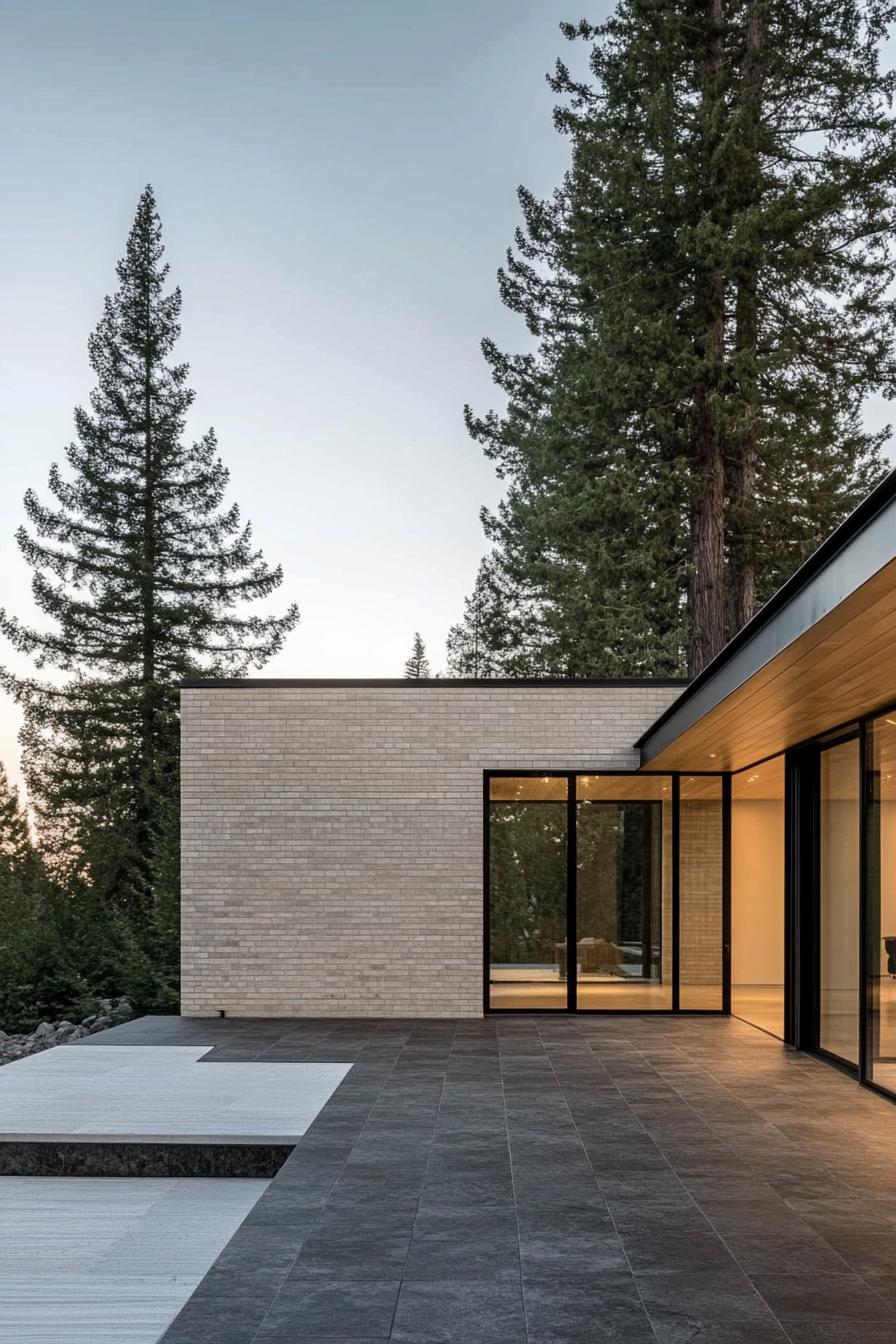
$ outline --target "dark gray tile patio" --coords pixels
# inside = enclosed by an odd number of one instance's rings
[[[838,1072],[733,1019],[645,1017],[493,1017],[481,1022],[143,1020],[107,1034],[107,1044],[215,1043],[209,1061],[350,1061],[353,1067],[165,1336],[165,1344],[300,1344],[304,1341],[413,1344],[820,1344],[880,1344],[891,1339],[896,1290],[896,1109]]]

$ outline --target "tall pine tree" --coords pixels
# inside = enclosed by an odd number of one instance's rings
[[[212,430],[195,443],[184,438],[186,416],[195,396],[187,384],[188,366],[171,358],[180,330],[181,291],[167,289],[161,227],[152,188],[144,190],[117,274],[119,284],[89,342],[89,358],[97,380],[89,410],[75,410],[76,441],[67,448],[68,474],[54,464],[49,473],[49,504],[29,490],[24,503],[30,525],[17,533],[20,550],[33,570],[33,598],[51,624],[40,630],[0,611],[0,630],[40,668],[56,668],[51,680],[2,673],[2,683],[24,705],[23,770],[42,840],[58,864],[66,861],[70,876],[86,879],[94,898],[125,916],[138,937],[162,943],[156,954],[172,967],[176,958],[176,875],[178,760],[178,682],[187,675],[240,675],[275,654],[299,617],[294,605],[279,616],[243,613],[243,605],[267,598],[282,582],[281,569],[266,564],[236,506],[223,503],[228,480]]]
[[[879,478],[881,436],[863,431],[860,416],[867,393],[896,387],[891,341],[893,258],[888,237],[894,202],[896,137],[889,105],[895,77],[879,68],[879,46],[894,9],[880,0],[806,0],[798,6],[779,0],[623,0],[607,24],[564,26],[566,37],[590,43],[590,79],[576,80],[560,62],[550,84],[564,99],[555,120],[571,142],[571,166],[551,200],[539,201],[521,189],[524,224],[499,278],[502,300],[525,319],[538,344],[533,355],[506,355],[484,342],[494,379],[508,399],[504,414],[467,415],[468,426],[508,482],[507,498],[485,528],[514,587],[536,610],[542,638],[532,641],[533,671],[577,675],[697,672]]]

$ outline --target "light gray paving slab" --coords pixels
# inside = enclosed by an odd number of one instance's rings
[[[266,1181],[238,1180],[0,1177],[0,1344],[155,1344],[265,1189]]]
[[[349,1063],[199,1063],[211,1045],[85,1048],[58,1047],[10,1064],[0,1070],[0,1137],[49,1134],[149,1137],[302,1136],[349,1070]]]

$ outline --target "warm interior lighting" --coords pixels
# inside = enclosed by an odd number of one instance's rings
[[[785,775],[783,757],[778,757],[750,775],[734,774],[731,786],[731,1001],[733,1014],[781,1038],[784,1025],[784,854],[785,823],[783,806]]]

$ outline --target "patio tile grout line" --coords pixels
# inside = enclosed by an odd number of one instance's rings
[[[416,1203],[407,1249],[399,1278],[399,1286],[394,1305],[388,1333],[386,1340],[391,1340],[393,1333],[409,1256],[424,1186],[432,1155],[433,1143],[442,1103],[444,1099],[453,1048],[459,1026],[459,1020],[454,1027],[448,1049],[448,1057],[432,1128],[429,1147],[419,1194]]]
[[[522,1309],[524,1331],[527,1343],[530,1341],[529,1318],[522,1269],[522,1251],[519,1221],[519,1208],[517,1198],[510,1134],[507,1111],[507,1098],[503,1057],[501,1051],[500,1020],[497,1021],[495,1030],[496,1050],[504,1120],[504,1130],[507,1146],[516,1230],[517,1252],[519,1268],[520,1297]]]

